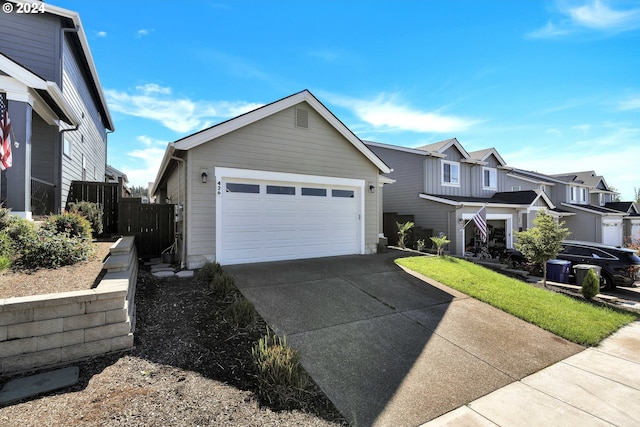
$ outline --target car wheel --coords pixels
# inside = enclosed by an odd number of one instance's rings
[[[614,287],[612,278],[606,273],[602,273],[600,279],[600,291],[605,291],[612,290]]]

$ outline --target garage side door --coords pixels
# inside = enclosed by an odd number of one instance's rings
[[[221,205],[221,220],[219,237],[221,241],[217,258],[222,265],[352,254],[360,253],[360,203],[359,188],[355,187],[287,182],[249,180],[228,178],[223,180],[221,197],[217,200]]]

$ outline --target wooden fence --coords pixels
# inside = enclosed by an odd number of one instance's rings
[[[158,256],[166,249],[171,246],[174,240],[175,227],[174,218],[174,210],[173,205],[167,204],[142,204],[140,198],[122,198],[119,203],[118,210],[118,234],[124,235],[135,236],[137,250],[140,257]]]
[[[85,201],[99,204],[103,210],[103,234],[114,234],[118,232],[118,203],[121,197],[120,184],[116,183],[90,182],[84,181],[72,181],[70,191],[67,200],[67,209],[69,208],[69,204],[74,202]]]
[[[173,205],[163,204],[143,204],[140,198],[133,198],[121,197],[121,184],[96,182],[73,181],[67,203],[78,201],[85,201],[97,203],[103,208],[103,234],[115,234],[127,236],[135,236],[135,240],[138,256],[143,257],[158,256],[173,243],[175,230]]]

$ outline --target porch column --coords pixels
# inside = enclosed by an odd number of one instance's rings
[[[28,219],[32,219],[31,200],[31,140],[32,118],[32,106],[28,103],[8,99],[8,112],[12,128],[12,166],[6,170],[6,183],[7,205],[11,209],[12,213]],[[19,146],[16,148],[15,143],[18,142]]]

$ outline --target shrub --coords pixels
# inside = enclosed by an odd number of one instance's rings
[[[94,235],[100,235],[103,231],[103,210],[99,204],[86,201],[82,201],[78,202],[72,203],[69,206],[69,212],[81,215],[86,218],[89,222],[93,231]]]
[[[6,208],[0,207],[0,231],[1,231],[7,227],[10,217],[10,210]]]
[[[398,246],[403,249],[406,248],[407,239],[409,236],[409,231],[414,227],[414,223],[412,221],[408,221],[405,223],[395,222],[398,230]]]
[[[429,237],[436,246],[437,250],[437,254],[438,256],[442,256],[443,254],[444,246],[450,243],[450,242],[444,234],[443,236],[435,237]]]
[[[91,243],[84,239],[76,237],[70,237],[64,233],[58,233],[46,228],[41,228],[36,235],[29,240],[24,240],[21,249],[19,257],[16,261],[22,268],[34,270],[41,268],[57,268],[62,266],[75,264],[79,262],[87,260],[93,254],[95,249]]]
[[[589,268],[587,273],[583,281],[581,291],[582,295],[587,299],[591,299],[596,296],[599,292],[599,288],[600,284],[597,276],[592,268]]]
[[[254,306],[252,303],[244,298],[238,298],[226,309],[226,314],[236,323],[238,327],[244,328],[255,325],[256,319],[256,314]]]
[[[426,245],[425,240],[423,239],[418,239],[416,243],[416,250],[421,251],[422,251],[425,249]]]
[[[209,293],[217,297],[222,300],[224,300],[231,296],[236,290],[234,277],[232,275],[222,272],[216,273],[209,283]]]
[[[306,389],[310,383],[308,376],[301,366],[298,354],[296,350],[287,346],[286,337],[282,339],[267,329],[267,334],[261,338],[252,350],[252,358],[256,372],[259,388],[259,394],[268,400],[271,404],[275,403],[284,406],[291,402],[299,401],[304,395]]]
[[[219,263],[215,262],[206,262],[202,268],[197,272],[197,279],[205,281],[211,281],[215,275],[223,272],[222,268]]]
[[[25,219],[20,218],[16,216],[10,216],[5,225],[4,232],[8,238],[9,242],[10,251],[18,255],[22,250],[22,248],[36,238],[36,230],[35,223]]]
[[[7,256],[1,255],[0,256],[0,272],[4,271],[6,269],[11,265],[11,261]]]
[[[53,215],[47,218],[41,228],[57,234],[63,234],[72,238],[78,238],[82,240],[91,240],[92,231],[90,222],[83,216],[77,213],[66,212],[58,215]]]

